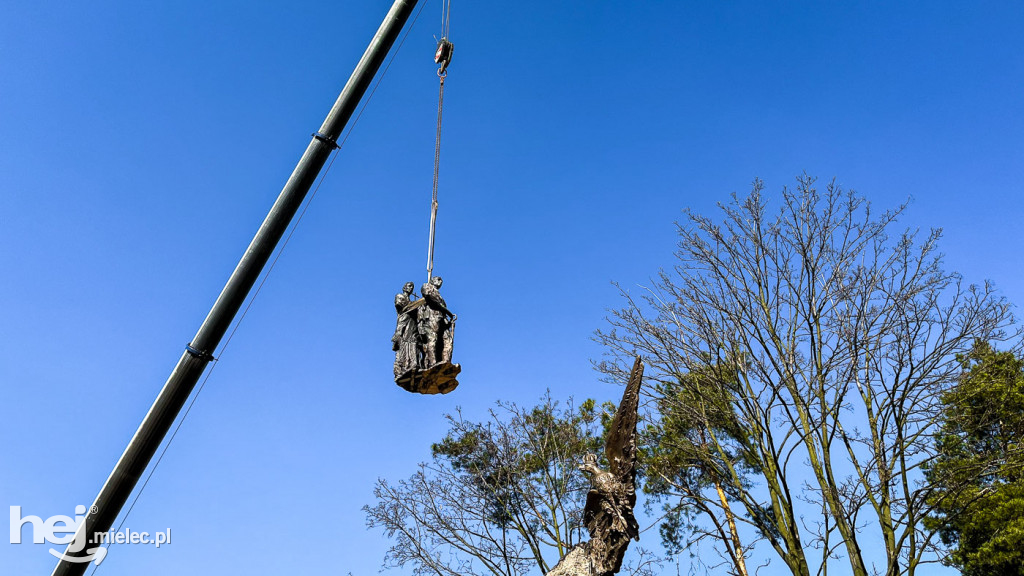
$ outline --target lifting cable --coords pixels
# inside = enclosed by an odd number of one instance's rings
[[[450,23],[450,0],[442,0],[442,36],[438,41],[434,59],[439,66],[437,73],[439,80],[439,91],[435,147],[431,211],[428,247],[427,272],[429,283],[432,277],[434,246],[438,205],[438,181],[443,104],[445,81],[447,74],[447,68],[451,61],[453,50],[453,45],[448,39]]]

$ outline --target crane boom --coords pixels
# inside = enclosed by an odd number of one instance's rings
[[[417,0],[396,0],[374,36],[319,130],[313,137],[278,197],[192,341],[186,348],[165,384],[100,491],[79,529],[79,535],[85,535],[86,546],[76,546],[78,538],[70,544],[53,572],[52,576],[81,576],[88,566],[87,552],[100,544],[94,541],[96,533],[106,533],[111,527],[209,363],[216,349],[328,158],[337,145],[338,139],[417,4]]]

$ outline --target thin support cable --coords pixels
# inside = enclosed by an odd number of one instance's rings
[[[442,121],[444,89],[446,74],[439,73],[440,79],[437,122],[436,131],[432,197],[428,249],[428,257],[427,266],[428,276],[427,281],[430,282],[432,275],[437,213],[439,204],[438,203],[439,161],[442,129]]]
[[[447,38],[450,32],[450,0],[442,0],[442,37]]]

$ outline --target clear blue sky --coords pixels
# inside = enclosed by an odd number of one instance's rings
[[[365,532],[362,511],[377,477],[406,477],[445,430],[443,414],[458,406],[478,418],[498,399],[533,402],[549,387],[556,397],[616,399],[622,389],[599,382],[588,362],[602,351],[588,339],[618,299],[610,281],[634,287],[671,262],[675,222],[685,207],[704,213],[760,176],[773,194],[804,171],[858,190],[883,209],[913,197],[906,226],[944,227],[946,264],[974,282],[991,278],[1010,300],[1024,302],[1024,277],[1019,266],[1024,159],[1024,5],[1017,2],[605,2],[601,1],[453,2],[452,35],[456,48],[447,90],[436,272],[445,277],[444,294],[460,318],[455,357],[464,366],[459,390],[443,398],[410,395],[391,383],[392,297],[406,280],[424,281],[437,83],[432,58],[441,4],[430,1],[126,525],[137,531],[173,528],[173,545],[157,550],[141,546],[116,546],[97,574],[375,574],[387,543],[377,532]],[[76,504],[89,504],[206,312],[390,4],[387,0],[348,2],[108,2],[0,2],[0,406],[0,501],[37,515],[71,514]],[[46,546],[0,544],[2,574],[48,574],[55,563]]]

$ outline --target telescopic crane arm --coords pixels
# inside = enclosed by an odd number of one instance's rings
[[[328,158],[338,146],[337,141],[414,9],[418,0],[396,0],[374,36],[319,130],[315,133],[281,192],[195,336],[186,348],[165,384],[100,491],[79,529],[87,540],[86,546],[78,547],[72,542],[53,572],[52,576],[81,576],[87,569],[89,552],[102,544],[93,540],[96,534],[108,532],[209,363],[216,349]]]

